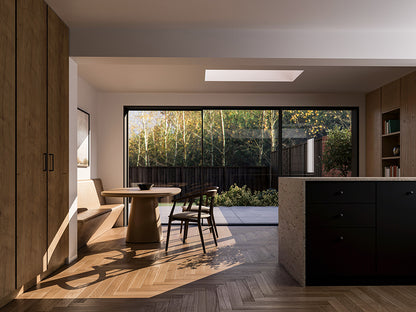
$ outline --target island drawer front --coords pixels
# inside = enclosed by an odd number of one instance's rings
[[[354,203],[350,204],[331,204],[309,205],[307,208],[306,222],[307,226],[317,227],[319,226],[340,227],[374,227],[376,224],[376,214],[375,212],[376,208],[375,204],[359,204]]]
[[[379,196],[377,237],[378,269],[379,273],[385,276],[416,276],[416,182],[387,182],[378,184],[378,196]]]
[[[376,200],[376,184],[373,182],[322,182],[308,181],[306,184],[306,197],[307,203],[374,203]]]
[[[311,277],[336,277],[369,276],[375,274],[375,241],[376,233],[375,228],[314,228],[309,230],[311,232],[306,243],[307,253],[306,263],[307,270],[306,274],[307,278]]]

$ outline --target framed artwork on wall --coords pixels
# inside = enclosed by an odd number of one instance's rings
[[[90,145],[90,114],[83,110],[78,107],[77,116],[77,167],[84,168],[89,167]]]

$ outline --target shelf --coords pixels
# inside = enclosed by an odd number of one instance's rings
[[[382,137],[388,137],[393,136],[400,135],[400,131],[395,132],[386,134],[382,134]]]
[[[382,157],[382,160],[397,160],[395,159],[400,160],[400,156],[391,156],[387,157]]]
[[[393,109],[388,111],[382,112],[382,115],[388,115],[386,114],[395,115],[400,115],[400,108],[395,108]]]

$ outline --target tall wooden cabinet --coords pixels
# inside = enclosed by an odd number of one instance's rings
[[[402,171],[404,176],[416,176],[416,137],[415,133],[416,125],[416,71],[406,76],[401,79],[401,112],[400,119],[401,127],[401,155]]]
[[[381,90],[379,89],[369,93],[366,97],[366,120],[367,118],[366,127],[366,176],[377,177],[382,175],[381,152],[381,135],[380,137],[382,121],[381,120]]]
[[[15,17],[14,13],[15,7],[14,0],[2,0],[0,3],[0,109],[0,153],[1,157],[0,166],[0,200],[1,204],[0,215],[0,249],[1,253],[0,262],[0,299],[13,292],[15,288],[15,183],[15,80]]]
[[[47,144],[47,28],[46,18],[47,8],[45,3],[40,0],[17,0],[17,53],[16,118],[17,130],[16,128],[17,183],[17,285],[23,285],[28,282],[47,269],[46,257],[47,247],[47,166],[46,162]]]
[[[416,71],[378,89],[366,95],[366,176],[384,176],[384,169],[394,165],[400,168],[400,176],[405,177],[412,177],[416,176],[416,138],[414,130],[416,127]],[[388,131],[382,127],[386,121],[392,122],[396,122],[396,126]],[[395,154],[392,150],[396,147],[400,147],[400,154]]]
[[[41,278],[57,269],[64,264],[68,254],[68,147],[68,29],[55,13],[41,0],[1,0],[0,5],[0,139],[1,146],[0,177],[0,198],[2,205],[0,212],[0,244],[2,256],[0,258],[0,306],[23,286],[31,285]]]
[[[69,179],[68,174],[69,168],[68,149],[69,127],[68,112],[69,106],[69,67],[68,63],[69,55],[69,32],[67,27],[52,10],[48,8],[48,124],[48,159],[49,163],[48,178],[48,270],[55,270],[63,264],[68,255],[68,224],[69,220],[68,209],[62,209],[62,207],[69,207]]]

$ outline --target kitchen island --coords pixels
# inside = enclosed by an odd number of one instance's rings
[[[406,283],[416,283],[416,178],[372,178],[368,177],[322,178],[307,177],[295,178],[279,178],[279,262],[300,285],[386,284]]]

